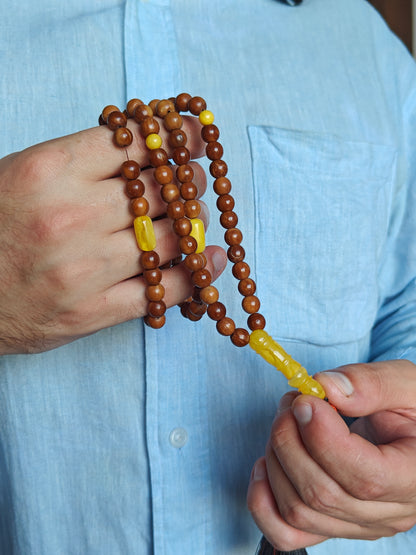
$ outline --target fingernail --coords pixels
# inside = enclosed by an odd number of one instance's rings
[[[279,415],[281,414],[290,408],[292,404],[294,399],[297,395],[296,392],[288,392],[282,397],[279,403],[278,408],[277,414]]]
[[[331,380],[344,396],[349,397],[354,393],[354,389],[352,384],[348,377],[344,373],[333,371],[326,371],[321,374],[323,374],[331,379]]]
[[[260,460],[255,463],[255,465],[253,471],[253,479],[254,481],[258,481],[266,479],[267,475],[267,473],[264,460]]]
[[[299,424],[303,426],[309,424],[312,419],[312,407],[309,403],[303,402],[296,402],[293,407],[293,413],[295,418]]]

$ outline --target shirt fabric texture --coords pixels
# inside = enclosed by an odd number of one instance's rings
[[[107,103],[123,106],[129,98],[165,98],[184,92],[205,97],[220,129],[245,247],[270,334],[312,373],[347,363],[400,358],[416,361],[416,187],[416,73],[414,61],[378,15],[364,0],[306,0],[296,8],[274,0],[66,0],[22,0],[3,6],[0,21],[1,156],[36,143],[96,125],[99,112]],[[141,319],[120,325],[43,354],[0,357],[0,553],[24,555],[135,555],[204,554],[245,555],[253,553],[261,535],[246,508],[246,492],[252,464],[262,455],[280,396],[289,389],[285,379],[247,347],[239,350],[218,333],[209,317],[195,323],[184,320],[176,307],[168,311],[166,327],[157,331],[145,328]],[[336,539],[308,549],[310,555],[415,553],[415,531],[371,542]],[[238,325],[246,325],[236,282],[228,267],[217,283],[222,300]],[[223,233],[216,214],[214,193],[209,190],[204,199],[212,209],[207,243],[223,245]]]

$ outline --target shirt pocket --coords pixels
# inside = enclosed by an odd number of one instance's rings
[[[263,300],[262,310],[267,320],[267,329],[276,337],[324,345],[328,345],[356,341],[368,335],[375,319],[378,306],[378,266],[387,234],[396,166],[396,151],[388,146],[343,140],[335,136],[263,126],[248,126],[251,151],[255,206],[255,263],[259,297]]]

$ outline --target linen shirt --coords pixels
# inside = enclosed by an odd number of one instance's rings
[[[416,73],[414,60],[373,9],[364,0],[306,0],[296,8],[274,0],[66,0],[22,0],[1,6],[0,37],[1,155],[95,125],[101,109],[108,103],[124,106],[128,98],[166,98],[184,91],[205,97],[220,130],[244,245],[270,334],[312,373],[353,362],[406,357],[416,363],[415,130]],[[253,554],[261,535],[246,509],[246,490],[253,462],[262,455],[279,399],[288,387],[285,379],[247,347],[240,350],[219,334],[209,317],[192,324],[172,308],[162,331],[145,328],[141,320],[127,322],[43,354],[6,356],[0,358],[0,553],[23,555],[81,555]],[[336,539],[308,549],[311,554],[411,553],[416,540],[414,531],[373,542]],[[236,284],[228,267],[217,283],[221,299],[238,325],[246,325]],[[215,196],[210,190],[204,200],[212,208],[207,243],[225,245],[216,213]]]

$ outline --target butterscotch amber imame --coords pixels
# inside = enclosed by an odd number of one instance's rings
[[[205,233],[203,221],[198,218],[193,218],[190,220],[192,227],[190,234],[191,237],[194,237],[197,243],[197,247],[195,253],[199,254],[205,251]]]
[[[155,234],[152,221],[149,216],[139,216],[134,219],[134,229],[137,242],[139,248],[143,251],[153,251],[156,245],[156,241]]]

